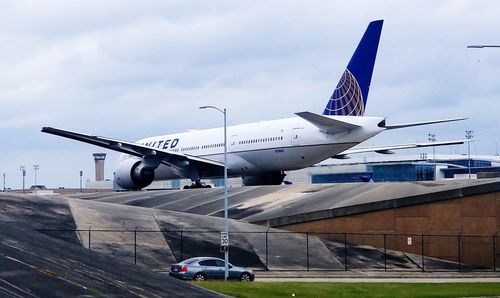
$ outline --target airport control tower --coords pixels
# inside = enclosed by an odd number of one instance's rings
[[[95,166],[95,180],[98,181],[104,181],[104,162],[106,157],[106,153],[94,153],[93,156],[94,156]]]

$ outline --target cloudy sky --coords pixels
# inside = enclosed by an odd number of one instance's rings
[[[27,167],[27,186],[34,183],[33,164],[39,164],[38,183],[53,187],[78,187],[79,171],[84,170],[84,179],[93,179],[93,152],[107,152],[106,177],[110,178],[118,155],[93,146],[40,133],[41,126],[50,126],[133,141],[146,136],[219,126],[222,119],[218,114],[198,110],[197,106],[210,104],[228,108],[228,123],[233,124],[288,117],[299,111],[321,112],[370,20],[385,19],[366,112],[370,116],[386,116],[388,124],[465,116],[469,121],[387,132],[368,141],[365,145],[427,141],[427,133],[436,133],[438,140],[461,139],[466,129],[473,129],[478,140],[471,147],[474,154],[495,154],[500,128],[500,49],[466,49],[469,44],[500,44],[500,3],[496,1],[181,1],[4,1],[0,3],[0,173],[6,173],[7,187],[20,188],[22,181],[19,165]],[[437,153],[466,153],[466,146],[437,149]]]

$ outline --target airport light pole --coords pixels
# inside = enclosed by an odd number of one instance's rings
[[[428,134],[428,140],[433,143],[436,142],[436,135],[434,134]],[[432,146],[433,152],[433,162],[436,163],[435,154],[435,146]]]
[[[37,172],[39,169],[39,165],[37,164],[38,165],[33,165],[33,167],[35,175],[35,180],[34,178],[35,184],[34,182],[35,186],[35,189],[34,190],[36,195],[37,191],[37,187],[38,189],[37,182]]]
[[[80,194],[82,191],[82,182],[83,172],[81,169],[79,173],[80,183]]]
[[[3,192],[7,191],[6,190],[6,175],[7,174],[3,173]]]
[[[473,135],[474,131],[472,130],[466,130],[466,135],[465,135],[467,140],[468,140],[467,144],[468,148],[468,179],[471,179],[471,166],[470,149],[470,140],[475,136]]]
[[[436,180],[436,167],[435,150],[435,146],[432,146],[433,156],[434,172],[433,179]],[[436,135],[434,134],[430,134],[429,132],[428,136],[428,140],[433,143],[436,142]]]
[[[209,109],[209,108],[217,110],[224,115],[224,232],[227,238],[227,246],[224,251],[225,267],[224,280],[227,281],[228,277],[229,248],[228,225],[228,209],[227,186],[227,128],[226,109],[221,109],[214,106],[201,106],[200,109]]]
[[[26,171],[25,166],[20,166],[20,170],[22,173],[22,181],[23,179],[22,186],[22,191],[24,195],[25,192],[25,181]]]

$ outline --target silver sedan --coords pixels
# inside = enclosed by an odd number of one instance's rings
[[[210,257],[194,257],[172,265],[169,274],[170,276],[182,279],[190,280],[203,281],[207,279],[224,279],[225,263],[222,259]],[[228,262],[229,274],[228,279],[244,281],[253,281],[255,277],[254,273],[251,269],[242,267],[234,266]]]

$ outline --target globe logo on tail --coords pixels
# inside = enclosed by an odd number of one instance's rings
[[[365,109],[362,92],[358,82],[351,72],[347,68],[343,74],[326,107],[323,114],[326,115],[361,116],[364,114],[364,109]]]

